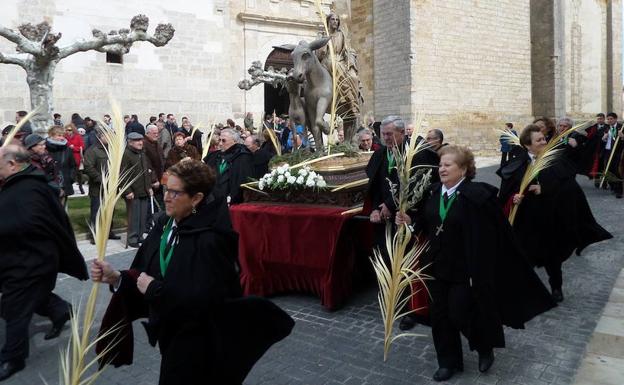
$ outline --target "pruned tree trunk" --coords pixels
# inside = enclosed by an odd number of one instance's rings
[[[43,66],[33,65],[33,68],[26,71],[27,75],[27,83],[29,87],[31,107],[32,109],[39,108],[40,112],[31,119],[31,124],[34,132],[41,133],[45,133],[53,124],[52,115],[54,110],[53,105],[53,87],[54,73],[56,66],[55,61]]]
[[[94,50],[100,52],[110,52],[122,55],[128,53],[133,44],[138,41],[146,41],[157,47],[164,46],[173,38],[175,31],[171,24],[158,24],[153,35],[148,33],[149,19],[144,15],[137,15],[132,18],[129,29],[114,30],[107,33],[94,29],[91,38],[78,41],[63,47],[57,47],[57,43],[61,37],[60,33],[55,34],[51,32],[51,27],[46,21],[37,25],[27,24],[19,25],[18,32],[0,25],[0,35],[15,44],[17,53],[11,54],[4,54],[0,51],[0,63],[18,65],[26,71],[32,109],[39,109],[39,113],[30,120],[34,131],[44,133],[53,124],[52,115],[54,111],[53,100],[53,83],[55,70],[58,62],[67,57],[76,53]]]

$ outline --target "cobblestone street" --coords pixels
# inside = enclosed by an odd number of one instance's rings
[[[293,334],[270,349],[249,375],[245,384],[250,385],[362,385],[383,384],[392,385],[433,383],[431,377],[437,367],[430,328],[418,325],[413,331],[423,335],[419,337],[406,337],[394,343],[387,362],[383,362],[383,328],[377,302],[375,282],[371,282],[356,291],[347,305],[335,312],[329,312],[322,308],[318,299],[312,296],[288,295],[273,297],[274,301],[288,312],[297,321]],[[624,238],[620,229],[624,211],[624,205],[607,191],[599,191],[583,177],[579,178],[598,222],[615,235],[613,240],[588,247],[581,256],[572,256],[564,266],[564,302],[558,307],[528,323],[525,330],[506,329],[507,348],[495,350],[496,362],[487,374],[478,373],[477,354],[464,345],[465,370],[451,379],[450,384],[571,384],[584,355],[586,347],[612,289],[615,279],[624,265]],[[49,320],[36,316],[31,326],[31,349],[26,369],[5,382],[10,385],[56,384],[58,380],[59,349],[66,346],[69,334],[67,328],[58,340],[44,341],[43,334],[50,325]],[[122,384],[145,385],[157,383],[160,357],[157,349],[149,347],[143,327],[137,322],[135,326],[135,348],[134,365],[117,369],[108,367],[97,383],[111,385]],[[66,299],[76,302],[85,300],[91,284],[60,277],[55,291]],[[121,268],[129,265],[134,252],[122,252],[110,257],[109,261]],[[479,170],[478,179],[498,185],[499,181],[492,167]],[[102,290],[99,299],[99,320],[110,297],[108,290]],[[4,322],[0,326],[0,340],[4,340]],[[540,275],[544,280],[545,274],[540,270]]]

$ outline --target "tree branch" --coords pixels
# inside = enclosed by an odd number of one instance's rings
[[[40,55],[42,52],[41,47],[14,30],[1,26],[0,27],[0,36],[1,36],[16,44],[18,50],[22,52],[27,53],[34,55]]]
[[[93,38],[76,42],[60,49],[59,58],[62,59],[75,53],[80,52],[85,52],[90,50],[94,50],[102,52],[114,52],[122,54],[128,53],[130,48],[136,41],[146,41],[158,47],[164,46],[170,41],[174,34],[175,30],[170,24],[158,24],[154,35],[149,34],[143,30],[137,29],[132,31],[126,30],[112,31],[107,35],[98,30],[92,30]]]
[[[27,63],[26,58],[21,58],[19,54],[11,54],[7,55],[0,53],[0,63],[17,65],[25,69],[27,69]]]

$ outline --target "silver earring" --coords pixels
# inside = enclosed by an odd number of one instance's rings
[[[196,212],[197,212],[195,207],[193,206],[192,210],[192,214],[196,214]]]

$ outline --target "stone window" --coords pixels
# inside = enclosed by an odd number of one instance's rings
[[[106,55],[106,62],[108,63],[119,64],[123,64],[123,55],[118,53],[107,52]]]

